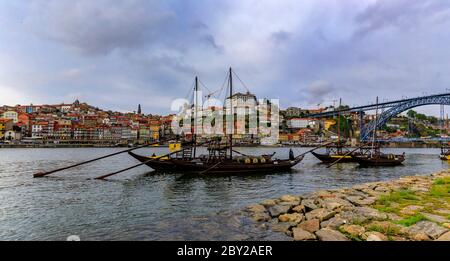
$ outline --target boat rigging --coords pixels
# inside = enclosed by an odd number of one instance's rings
[[[151,157],[139,155],[131,151],[128,153],[134,158],[157,171],[193,172],[203,174],[237,174],[253,172],[262,172],[284,170],[289,169],[298,164],[304,158],[304,154],[293,156],[287,159],[278,159],[273,157],[275,153],[268,155],[247,155],[233,150],[233,135],[235,128],[233,105],[233,75],[236,75],[230,67],[227,75],[229,92],[228,112],[228,121],[227,121],[229,132],[226,138],[226,143],[222,143],[222,137],[213,137],[203,143],[207,148],[208,154],[202,155],[197,155],[197,137],[196,128],[194,128],[194,133],[188,147],[179,147],[178,151],[163,158],[158,158],[150,161]],[[198,97],[195,93],[194,102],[194,123],[197,123]],[[197,94],[199,81],[196,76],[194,90]],[[233,156],[233,152],[237,152],[238,156]],[[243,82],[237,77],[239,81]]]

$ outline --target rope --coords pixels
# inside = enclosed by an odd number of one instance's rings
[[[250,92],[249,89],[245,84],[240,78],[234,71],[233,69],[232,72],[237,78],[241,83],[243,85],[247,92]]]

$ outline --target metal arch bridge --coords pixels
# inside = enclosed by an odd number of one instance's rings
[[[307,117],[327,117],[334,116],[340,113],[357,112],[360,114],[361,124],[360,128],[361,130],[360,140],[365,141],[369,140],[372,135],[374,130],[383,126],[388,120],[404,111],[408,110],[412,108],[420,106],[436,104],[443,105],[450,105],[450,93],[446,93],[442,94],[439,94],[405,99],[394,101],[379,103],[378,105],[374,104],[350,108],[341,110],[331,111],[320,113],[307,115]],[[365,125],[367,126],[363,126],[363,119],[364,111],[375,110],[378,106],[378,109],[382,109],[389,108],[381,113],[376,121],[374,119]]]

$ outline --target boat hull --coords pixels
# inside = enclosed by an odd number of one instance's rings
[[[265,163],[238,163],[234,161],[214,162],[200,164],[199,162],[186,161],[182,160],[172,160],[177,166],[185,172],[190,172],[199,173],[207,175],[216,174],[232,174],[255,173],[261,173],[274,172],[286,170],[290,170],[294,166],[298,164],[303,158],[302,156],[292,160],[276,160]],[[214,165],[219,164],[216,166]]]
[[[440,155],[440,159],[446,161],[450,160],[450,155]]]
[[[157,171],[178,172],[206,172],[203,174],[231,174],[267,172],[273,172],[292,169],[291,168],[300,162],[305,157],[301,156],[293,160],[269,160],[265,163],[239,163],[231,160],[225,161],[216,167],[213,166],[219,162],[214,162],[204,163],[201,165],[194,161],[189,161],[180,159],[154,160],[150,161],[152,157],[142,156],[129,151],[130,155],[141,162],[145,162],[146,165]],[[268,159],[273,155],[269,155]]]
[[[362,166],[395,166],[402,165],[402,164],[405,159],[403,156],[396,156],[393,158],[387,158],[383,157],[379,158],[375,158],[360,156],[354,156],[354,157],[358,163]]]

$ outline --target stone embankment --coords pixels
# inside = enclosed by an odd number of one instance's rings
[[[277,199],[270,199],[260,203],[248,206],[245,210],[254,221],[261,223],[261,227],[271,230],[275,233],[284,233],[297,241],[310,240],[333,241],[345,241],[349,240],[364,241],[423,241],[427,240],[450,241],[450,171],[444,171],[427,176],[410,176],[391,181],[366,183],[348,188],[332,190],[323,190],[305,195],[285,195]]]

